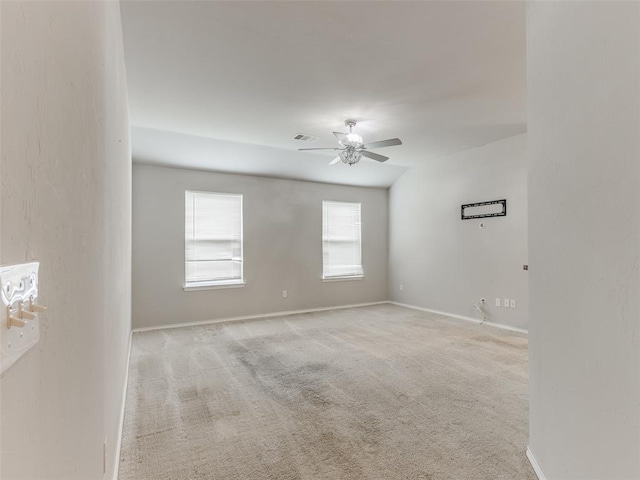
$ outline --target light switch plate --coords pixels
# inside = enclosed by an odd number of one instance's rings
[[[9,327],[8,320],[9,314],[20,318],[20,303],[23,302],[25,310],[29,311],[30,300],[36,301],[38,294],[38,278],[39,262],[0,267],[0,285],[1,289],[0,316],[0,373],[3,373],[39,341],[39,320],[37,315],[32,319],[23,318],[24,327],[13,326]]]

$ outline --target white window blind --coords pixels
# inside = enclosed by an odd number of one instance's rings
[[[185,286],[203,286],[242,283],[243,279],[242,199],[242,195],[185,191]]]
[[[361,203],[323,201],[323,278],[354,277],[359,277],[363,275],[361,256]]]

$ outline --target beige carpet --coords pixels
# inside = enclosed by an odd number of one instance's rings
[[[387,304],[377,306],[134,334],[120,466],[120,480],[242,479],[343,479],[520,480],[536,478],[525,457],[528,433],[527,365],[527,339],[522,335]]]

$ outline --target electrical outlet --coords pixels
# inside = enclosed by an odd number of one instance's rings
[[[504,308],[509,308],[510,304],[510,302],[508,298],[504,298],[503,300],[503,304]]]
[[[516,307],[516,301],[515,299],[511,299],[510,302],[510,308],[515,309]]]
[[[499,298],[495,298],[495,306],[497,307],[501,307],[501,299]]]
[[[283,290],[282,292],[282,296],[283,298],[287,298],[288,294],[287,290]]]
[[[403,291],[403,284],[400,284],[399,286],[399,290],[402,291]]]

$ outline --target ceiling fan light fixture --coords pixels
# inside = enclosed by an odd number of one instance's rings
[[[362,156],[361,153],[352,146],[348,146],[348,147],[341,151],[340,150],[339,156],[342,162],[349,165],[352,165],[359,162]]]
[[[353,133],[349,133],[346,137],[350,145],[363,144],[363,140],[361,136],[357,134]]]

